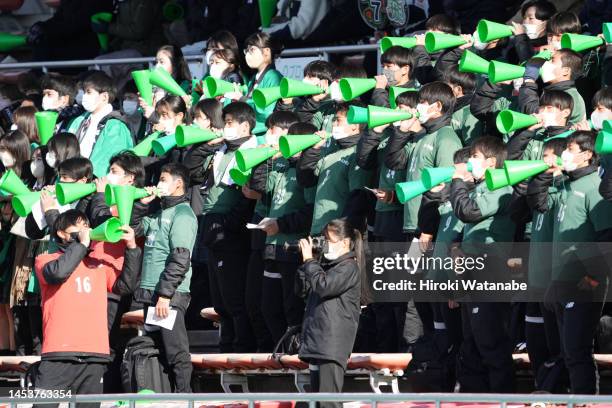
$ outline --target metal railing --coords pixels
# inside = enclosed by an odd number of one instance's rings
[[[110,402],[122,401],[131,408],[136,406],[136,401],[140,404],[160,402],[187,403],[189,408],[193,408],[196,402],[216,401],[221,402],[240,402],[247,403],[249,408],[254,408],[256,402],[269,401],[288,401],[307,402],[310,408],[316,408],[316,402],[324,401],[335,402],[358,402],[366,404],[370,404],[370,408],[377,408],[377,403],[388,402],[412,402],[433,403],[436,408],[440,408],[442,403],[448,403],[452,402],[491,403],[500,404],[500,408],[507,408],[509,403],[532,404],[530,403],[563,404],[569,408],[573,408],[577,404],[599,404],[612,402],[612,395],[568,395],[536,394],[516,394],[428,393],[386,394],[362,393],[343,393],[339,394],[323,393],[256,393],[226,394],[209,393],[205,394],[145,394],[79,395],[70,398],[53,400],[49,399],[23,398],[0,398],[0,404],[7,404],[12,408],[16,408],[18,404],[39,403],[43,404],[60,403],[68,403],[71,408],[77,403]]]

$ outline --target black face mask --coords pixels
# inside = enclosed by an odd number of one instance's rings
[[[69,243],[76,242],[80,242],[79,236],[80,232],[72,232],[68,235],[70,235],[70,240],[68,241]]]

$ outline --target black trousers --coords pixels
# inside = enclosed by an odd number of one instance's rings
[[[246,296],[245,300],[250,321],[256,340],[256,348],[258,352],[271,352],[274,346],[274,341],[265,320],[265,313],[262,309],[262,290],[264,270],[263,249],[252,249],[249,257],[248,266],[246,288]]]
[[[191,393],[191,379],[193,367],[189,350],[189,344],[185,322],[185,308],[176,306],[171,307],[177,311],[177,316],[172,330],[159,327],[159,331],[150,333],[154,337],[159,336],[160,342],[167,360],[172,372],[176,393]],[[148,308],[145,304],[145,322],[147,316]]]
[[[245,262],[249,256],[249,252],[243,251],[211,250],[208,257],[211,288],[211,295],[214,308],[220,316],[221,332],[220,350],[224,353],[234,353],[252,352],[256,350],[256,343],[248,314],[245,300],[247,269]]]
[[[65,361],[54,361],[42,360],[36,371],[34,378],[34,385],[36,389],[45,390],[71,391],[72,395],[79,394],[103,394],[103,376],[106,369],[106,364],[102,363],[84,363]],[[76,406],[80,408],[88,408],[99,407],[100,403],[81,403]],[[34,408],[57,407],[60,404],[35,404]]]
[[[528,353],[533,372],[537,373],[541,366],[547,361],[561,355],[559,335],[555,313],[547,309],[540,303],[534,302],[526,303],[525,326],[525,333]]]
[[[345,371],[342,366],[335,362],[327,360],[320,360],[315,363],[310,365],[310,370],[311,386],[312,392],[325,393],[338,393],[342,392]],[[338,408],[342,407],[342,403],[338,402],[321,402],[317,404],[321,408]]]
[[[303,300],[295,294],[295,277],[299,264],[296,262],[289,262],[273,260],[266,260],[261,300],[261,305],[266,324],[272,335],[273,340],[275,344],[279,341],[289,326],[301,325],[303,318],[305,304]]]
[[[512,355],[513,345],[509,330],[510,308],[510,303],[474,302],[461,304],[463,332],[463,341],[460,350],[457,378],[460,384],[461,392],[478,392],[509,393],[514,392],[514,371]]]
[[[14,329],[15,330],[16,352],[17,355],[40,355],[42,348],[42,310],[40,304],[30,304],[28,305],[16,305],[12,308]]]

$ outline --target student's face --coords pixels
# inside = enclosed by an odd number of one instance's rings
[[[165,70],[172,75],[173,75],[173,71],[171,59],[169,54],[165,51],[159,51],[156,56],[156,67],[161,67]]]
[[[169,109],[165,109],[158,112],[159,116],[159,123],[162,127],[165,133],[169,134],[173,134],[175,131],[177,126],[182,125],[184,116],[182,112],[176,114]]]
[[[59,110],[67,106],[69,102],[69,97],[66,95],[60,97],[58,92],[52,89],[43,89],[43,95],[42,104],[43,110]]]
[[[5,168],[7,169],[12,168],[16,165],[16,160],[14,156],[8,151],[4,149],[0,149],[0,160]]]
[[[266,144],[273,146],[278,146],[280,137],[288,134],[288,129],[285,129],[277,126],[273,126],[267,130],[265,137],[266,141]]]
[[[181,178],[175,178],[170,174],[163,171],[160,175],[160,179],[157,185],[159,191],[161,196],[179,196],[184,194],[184,187]]]
[[[58,230],[57,233],[58,237],[61,238],[64,243],[68,243],[77,240],[78,234],[84,229],[89,228],[89,223],[85,220],[79,219],[76,224],[68,227],[64,230]]]
[[[271,60],[271,50],[268,48],[260,48],[252,45],[244,50],[245,54],[245,59],[248,66],[253,69],[257,69],[261,67],[266,63]]]
[[[87,183],[87,179],[86,178],[76,179],[67,175],[63,174],[60,174],[59,177],[60,182],[65,183],[79,183],[83,184]]]
[[[496,158],[486,158],[482,152],[478,150],[474,150],[472,153],[468,162],[472,165],[472,170],[471,172],[475,180],[480,180],[484,179],[486,170],[489,169],[494,169],[496,166]]]
[[[551,46],[554,50],[558,50],[561,49],[561,35],[549,34],[547,36],[547,41],[549,46]]]
[[[223,59],[217,56],[213,56],[211,59],[211,63],[209,69],[209,73],[211,77],[219,79],[222,78],[225,73],[230,71],[230,64]]]
[[[134,185],[134,175],[126,173],[124,169],[120,167],[117,163],[113,163],[110,167],[109,172],[107,176],[107,180],[109,184],[116,185]]]
[[[574,142],[570,142],[561,157],[563,162],[563,166],[564,170],[568,171],[572,171],[587,166],[592,158],[594,152],[588,151],[581,151],[580,146]]]
[[[602,130],[604,121],[608,120],[612,120],[612,110],[600,104],[598,104],[591,115],[591,122],[594,128],[598,130]]]
[[[342,129],[345,136],[350,136],[355,135],[359,133],[359,124],[349,124],[347,119],[346,112],[338,112],[335,117],[333,124],[334,128]]]
[[[329,82],[328,80],[320,79],[316,77],[306,76],[304,76],[303,81],[305,83],[312,85],[317,86],[325,90],[327,90],[329,86]]]
[[[225,122],[224,131],[224,138],[227,140],[233,140],[242,138],[250,136],[250,128],[248,122],[243,122],[241,123],[236,120],[234,120],[232,115],[226,114],[224,117],[224,124]]]
[[[94,112],[100,108],[108,104],[109,96],[107,92],[100,93],[92,88],[87,88],[84,93],[82,103],[84,108],[89,112]]]
[[[350,251],[350,238],[340,238],[335,232],[326,229],[325,234],[327,241],[327,248],[324,257],[332,256],[328,259],[334,259],[347,253]]]
[[[194,123],[201,129],[211,129],[211,122],[207,116],[201,112],[200,111],[196,111],[194,119]]]
[[[553,106],[540,106],[539,109],[538,114],[542,119],[544,127],[559,126],[565,126],[568,118],[571,113],[569,109],[561,110],[557,107]]]
[[[388,82],[392,86],[405,79],[409,74],[409,66],[401,67],[394,63],[382,63],[383,73],[387,76],[388,80],[392,78],[393,80]]]
[[[540,25],[546,21],[543,20],[539,20],[536,16],[536,11],[537,11],[535,6],[533,6],[528,8],[525,12],[523,16],[523,24],[529,24]]]

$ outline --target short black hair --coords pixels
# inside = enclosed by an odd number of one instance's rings
[[[467,163],[471,155],[471,148],[470,146],[466,146],[456,151],[453,155],[453,162],[454,164]]]
[[[565,33],[574,33],[579,34],[582,32],[582,28],[580,20],[576,14],[572,12],[566,11],[562,11],[555,14],[548,19],[546,26],[546,31],[548,35],[561,35]]]
[[[455,102],[455,97],[450,85],[440,81],[436,81],[424,85],[419,91],[419,101],[424,101],[430,104],[440,101],[442,105],[442,114],[445,114],[453,110]]]
[[[265,48],[269,48],[273,59],[282,51],[282,45],[275,38],[264,32],[256,32],[247,37],[244,44],[244,48],[247,49],[252,46],[257,47],[261,49]]]
[[[461,87],[465,96],[473,93],[476,87],[476,75],[473,73],[463,72],[459,71],[458,67],[454,66],[444,72],[444,82]]]
[[[459,35],[461,31],[459,22],[453,17],[446,14],[436,14],[428,19],[426,23],[426,30],[431,31],[439,31],[450,34]]]
[[[109,167],[116,164],[123,169],[125,173],[134,176],[134,185],[137,187],[144,187],[145,170],[140,157],[136,155],[130,151],[124,151],[118,153],[111,157],[109,161]]]
[[[211,127],[217,129],[223,129],[224,125],[223,118],[223,106],[218,100],[211,98],[206,98],[199,101],[194,108],[194,119],[195,117],[195,113],[199,112],[204,115],[209,119],[211,123]]]
[[[62,242],[61,238],[57,234],[58,231],[64,231],[70,227],[75,226],[81,221],[89,223],[87,216],[81,211],[74,209],[70,209],[65,212],[61,213],[56,219],[53,225],[51,233],[52,238],[57,242]]]
[[[266,120],[265,126],[269,129],[276,126],[282,129],[289,129],[293,125],[299,122],[299,118],[297,114],[291,111],[276,111],[271,114]]]
[[[303,122],[299,122],[294,124],[288,129],[288,134],[293,135],[308,135],[313,134],[318,131],[317,127],[310,123]]]
[[[93,178],[93,166],[90,160],[86,158],[82,157],[74,157],[63,161],[59,163],[57,171],[59,177],[65,176],[77,180],[84,178],[86,178],[87,182],[91,182]]]
[[[55,73],[49,73],[42,78],[41,85],[41,90],[49,89],[57,92],[60,97],[65,96],[69,96],[69,103],[72,104],[77,92],[77,88],[76,84],[74,80],[66,76]]]
[[[346,116],[348,113],[350,106],[353,106],[365,108],[366,106],[364,103],[359,100],[353,100],[349,102],[342,102],[337,104],[336,109],[336,114],[341,113]],[[360,123],[359,126],[360,131],[364,131],[367,126],[367,123]]]
[[[114,85],[113,80],[105,73],[101,71],[95,71],[84,79],[82,83],[82,89],[85,91],[90,88],[91,88],[100,93],[108,92],[109,98],[109,103],[111,103],[115,100],[116,94],[116,89]]]
[[[489,136],[483,136],[474,140],[471,146],[471,153],[473,154],[478,151],[482,153],[485,158],[489,158],[496,157],[496,168],[502,168],[507,155],[507,148],[505,144],[499,137]]]
[[[562,110],[568,109],[572,111],[574,107],[573,98],[569,94],[564,91],[556,90],[549,90],[544,92],[540,98],[539,105],[542,106],[552,106]]]
[[[590,164],[598,164],[598,157],[595,151],[596,132],[591,131],[587,131],[579,130],[581,131],[576,131],[567,137],[567,146],[572,143],[576,143],[579,147],[581,151],[591,151],[593,154]]]
[[[173,112],[174,114],[183,113],[185,122],[187,119],[187,106],[184,100],[180,96],[172,95],[167,95],[157,102],[155,107],[156,111],[163,109],[166,109]]]
[[[570,68],[571,72],[570,79],[574,79],[581,75],[582,73],[583,59],[581,54],[577,52],[570,49],[561,49],[556,51],[560,56],[562,67]]]
[[[304,76],[306,76],[320,79],[321,80],[327,80],[330,84],[337,76],[337,69],[333,63],[327,61],[321,60],[316,60],[308,63],[304,69]]]
[[[606,108],[612,110],[612,87],[606,86],[598,90],[593,97],[592,101],[592,105],[595,109],[599,104]]]
[[[553,152],[555,155],[560,157],[567,146],[567,138],[553,138],[543,143],[543,151],[549,149],[553,150]]]
[[[521,15],[524,16],[528,9],[535,6],[535,16],[538,20],[545,21],[550,19],[557,11],[556,6],[552,3],[546,0],[532,0],[525,3],[521,8]]]
[[[244,102],[232,102],[226,106],[223,110],[223,116],[231,115],[233,120],[239,123],[247,122],[249,124],[251,133],[254,128],[256,124],[256,118],[255,113],[251,106]]]
[[[410,69],[410,75],[412,75],[413,69],[415,65],[415,61],[414,50],[398,46],[392,46],[384,52],[381,56],[381,64],[394,64],[400,67],[408,66]]]
[[[58,164],[65,160],[75,157],[80,157],[80,146],[77,138],[74,134],[67,132],[61,132],[50,139],[47,145],[47,150],[55,153]]]
[[[168,163],[161,167],[160,173],[166,173],[170,174],[174,178],[180,178],[183,182],[185,193],[189,186],[190,178],[189,169],[182,164],[178,163]]]
[[[419,98],[419,92],[415,90],[416,91],[407,91],[402,93],[397,96],[395,102],[396,106],[403,105],[408,106],[415,109],[418,104]]]

